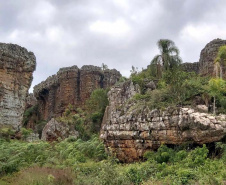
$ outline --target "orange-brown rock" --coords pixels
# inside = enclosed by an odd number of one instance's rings
[[[155,150],[162,144],[178,145],[187,142],[195,144],[201,144],[219,141],[226,136],[226,115],[216,116],[206,113],[197,112],[193,109],[189,108],[168,108],[163,111],[155,109],[156,110],[150,110],[143,101],[136,102],[131,98],[138,92],[138,88],[133,85],[132,82],[124,82],[126,83],[114,87],[108,92],[109,105],[106,109],[102,124],[100,136],[103,140],[107,150],[117,156],[120,161],[127,162],[132,162],[141,159],[144,153],[148,150]]]
[[[0,124],[5,125],[10,125],[15,129],[19,129],[22,121],[25,108],[26,101],[26,97],[28,93],[28,89],[30,88],[31,82],[33,78],[32,76],[36,66],[36,59],[33,53],[28,51],[24,48],[14,44],[8,44],[0,43]]]
[[[34,87],[34,94],[37,99],[42,119],[49,120],[53,117],[61,116],[69,104],[73,105],[75,108],[83,106],[85,102],[90,96],[93,90],[100,88],[106,88],[110,87],[116,83],[120,79],[121,75],[116,69],[110,70],[103,70],[99,67],[87,65],[88,66],[84,66],[80,69],[76,66],[69,67],[60,69],[57,74],[50,77],[45,81],[42,82]]]

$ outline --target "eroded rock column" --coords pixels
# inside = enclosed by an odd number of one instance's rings
[[[11,126],[15,129],[18,129],[20,126],[23,118],[23,114],[25,109],[26,99],[33,77],[33,72],[36,66],[36,60],[35,55],[31,52],[29,52],[24,48],[14,44],[10,44],[0,43],[0,125],[6,125]]]

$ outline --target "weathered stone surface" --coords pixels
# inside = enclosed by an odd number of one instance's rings
[[[53,117],[46,125],[43,129],[42,134],[42,135],[41,139],[45,141],[55,141],[59,138],[64,139],[69,137],[70,136],[76,138],[80,135],[79,134],[78,132],[74,130],[73,126],[70,127],[68,124],[61,122],[56,121]]]
[[[39,134],[35,133],[31,133],[26,139],[26,141],[30,142],[39,141],[40,139],[39,138]]]
[[[214,61],[216,57],[220,46],[226,45],[226,40],[216,39],[213,40],[207,44],[201,52],[199,62],[199,73],[203,76],[207,76],[207,75],[211,76],[215,76],[214,67]],[[223,67],[223,73],[225,79],[226,77],[226,66]]]
[[[190,63],[188,62],[186,63],[182,63],[181,67],[182,65],[182,70],[188,72],[194,72],[198,74],[199,72],[199,62]]]
[[[101,133],[100,137],[102,138],[106,147],[110,152],[115,153],[119,160],[126,162],[130,162],[138,160],[143,156],[144,152],[151,149],[154,150],[158,148],[161,144],[172,144],[177,145],[185,142],[200,144],[209,143],[221,140],[226,134],[226,115],[217,116],[213,116],[210,114],[197,112],[193,109],[189,108],[168,108],[163,111],[157,110],[151,110],[143,104],[141,107],[133,102],[131,99],[138,91],[131,82],[127,82],[121,85],[113,87],[108,94],[110,104],[106,109],[102,124]]]
[[[26,104],[25,109],[29,108],[37,104],[37,102],[36,98],[35,98],[33,93],[29,93],[26,98]]]
[[[35,55],[31,52],[29,52],[24,48],[14,44],[10,44],[0,43],[0,124],[5,125],[10,125],[15,129],[19,129],[22,120],[26,102],[26,97],[31,84],[32,79],[32,74],[35,69],[36,65],[36,60]]]
[[[220,46],[226,45],[226,40],[218,39],[214,39],[205,46],[202,50],[200,54],[200,57],[199,62],[189,63],[184,63],[181,65],[182,69],[183,70],[187,72],[195,72],[203,76],[216,76],[216,72],[214,69],[214,61],[217,55]],[[223,66],[222,71],[223,77],[226,78],[226,66]]]
[[[110,87],[116,83],[120,79],[121,75],[116,69],[110,70],[103,70],[99,67],[89,65],[85,65],[80,69],[76,66],[69,67],[60,69],[57,74],[50,77],[45,81],[42,82],[34,87],[34,94],[38,101],[38,103],[42,117],[42,119],[48,120],[54,117],[61,116],[64,111],[70,103],[75,107],[81,107],[90,96],[93,90],[100,88],[106,88]]]
[[[198,110],[198,111],[203,112],[209,113],[208,112],[208,107],[205,105],[198,105],[196,106]]]

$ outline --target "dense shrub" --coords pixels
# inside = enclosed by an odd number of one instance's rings
[[[35,183],[44,184],[81,184],[85,185],[94,184],[115,184],[119,185],[142,184],[224,184],[226,181],[226,164],[225,143],[216,143],[216,148],[221,158],[212,159],[208,158],[208,150],[206,146],[198,147],[193,150],[186,150],[182,148],[169,148],[163,145],[155,152],[151,151],[145,153],[146,162],[142,162],[130,164],[121,164],[112,158],[108,158],[104,151],[104,146],[95,135],[91,140],[85,141],[79,139],[69,138],[58,143],[54,143],[50,144],[45,142],[30,143],[18,141],[12,141],[8,142],[4,140],[0,140],[0,171],[1,177],[6,174],[10,174],[19,170],[22,172],[9,176],[3,176],[4,182],[14,182],[11,184],[16,184],[14,179],[18,179],[18,185]]]

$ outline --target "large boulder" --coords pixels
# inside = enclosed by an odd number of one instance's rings
[[[26,99],[33,77],[33,72],[36,66],[36,59],[33,53],[28,51],[24,48],[14,44],[10,44],[0,43],[0,125],[8,126],[12,127],[17,130],[18,130],[21,125],[25,108],[26,103]]]
[[[151,110],[146,106],[144,102],[135,103],[132,98],[139,90],[130,82],[127,82],[121,85],[113,87],[108,93],[109,105],[106,109],[102,124],[101,133],[100,137],[103,139],[106,149],[115,154],[121,162],[132,162],[140,159],[147,150],[155,150],[163,144],[175,145],[179,145],[184,143],[199,144],[209,143],[221,140],[226,134],[226,115],[216,116],[206,113],[197,112],[193,109],[189,108],[168,108],[163,111],[155,109],[156,110]]]
[[[79,134],[76,130],[74,130],[73,126],[71,126],[65,123],[61,122],[59,122],[53,118],[45,125],[44,129],[43,127],[42,135],[41,139],[45,141],[55,141],[59,139],[64,139],[69,137],[70,136],[76,138],[80,135]]]

